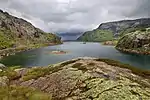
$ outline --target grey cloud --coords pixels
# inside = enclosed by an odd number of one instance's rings
[[[150,17],[150,0],[139,0],[138,4],[137,5],[137,9],[135,9],[133,13],[129,14],[132,16],[145,17]]]
[[[150,0],[0,0],[0,8],[12,13],[13,15],[24,18],[31,22],[36,26],[45,30],[45,31],[56,32],[62,32],[79,31],[83,31],[90,30],[97,27],[100,23],[109,21],[134,18],[143,17],[148,17],[150,16],[150,12],[148,11],[150,7]]]

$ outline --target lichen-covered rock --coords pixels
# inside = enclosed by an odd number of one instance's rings
[[[7,76],[2,76],[4,77],[0,77],[0,87],[7,86],[9,82],[9,78],[8,80]]]
[[[41,90],[42,91],[51,94],[54,100],[149,100],[150,98],[150,75],[147,70],[147,72],[141,72],[137,70],[133,70],[129,69],[123,65],[114,61],[110,62],[107,62],[111,60],[103,60],[105,59],[87,58],[80,58],[68,61],[57,64],[50,67],[40,68],[32,68],[27,70],[29,71],[18,79],[11,80],[10,83],[12,85],[29,87]]]

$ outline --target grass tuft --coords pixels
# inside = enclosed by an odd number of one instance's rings
[[[88,70],[85,65],[84,67],[82,64],[83,63],[76,63],[71,67],[73,68],[77,68],[79,70],[85,71],[84,72]]]
[[[40,91],[36,90],[32,88],[25,87],[11,86],[9,87],[0,87],[0,100],[51,100],[52,96],[51,98],[51,95],[44,93]]]

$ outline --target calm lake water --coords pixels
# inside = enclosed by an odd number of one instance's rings
[[[88,43],[84,44],[81,42],[64,42],[64,44],[60,45],[46,47],[29,51],[18,53],[16,55],[10,56],[3,58],[0,62],[8,66],[19,65],[26,67],[37,66],[44,66],[57,63],[79,57],[91,57],[102,58],[106,58],[115,60],[120,61],[124,63],[131,64],[129,65],[135,66],[139,68],[146,69],[150,69],[150,56],[143,55],[129,54],[122,53],[116,50],[114,47],[110,46],[106,46],[102,45],[99,43]],[[51,54],[51,51],[54,51],[57,50],[67,51],[69,53],[65,54],[58,55],[56,54]]]

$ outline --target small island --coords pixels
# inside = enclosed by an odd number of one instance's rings
[[[54,54],[66,54],[68,52],[60,50],[55,50],[57,51],[52,51],[49,53]]]

